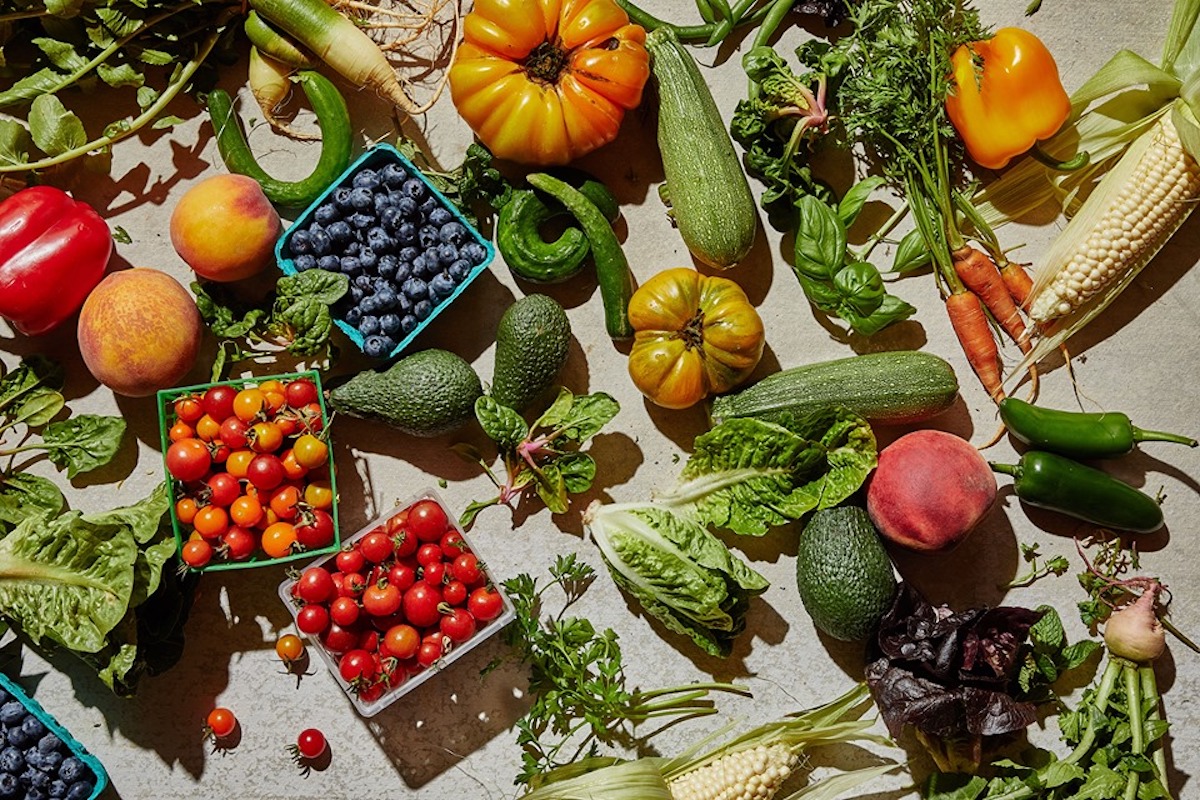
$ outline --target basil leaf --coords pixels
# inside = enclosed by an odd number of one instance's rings
[[[513,450],[529,435],[529,428],[520,414],[513,409],[498,403],[492,397],[485,395],[478,398],[475,403],[475,413],[485,434],[495,442],[501,451]]]
[[[866,262],[854,262],[844,267],[835,274],[833,284],[840,294],[842,301],[850,306],[858,315],[868,316],[879,308],[886,292],[881,275],[874,266]]]
[[[59,155],[84,146],[87,142],[87,136],[82,123],[76,115],[68,110],[53,94],[42,94],[35,98],[31,105],[28,117],[31,135],[35,143],[42,151],[51,156]]]
[[[47,425],[42,433],[43,445],[47,450],[47,456],[57,467],[66,469],[68,478],[102,467],[111,461],[120,447],[126,427],[126,422],[122,417],[90,415],[85,414]]]
[[[15,525],[30,516],[48,513],[56,516],[65,509],[65,500],[62,493],[54,483],[44,478],[27,473],[20,472],[5,477],[0,484],[0,523]]]
[[[871,194],[877,189],[884,185],[885,179],[879,176],[871,176],[857,183],[850,188],[840,202],[837,209],[837,215],[845,227],[849,228],[853,225]]]
[[[917,311],[913,306],[893,295],[886,294],[879,307],[869,316],[860,316],[850,307],[842,307],[839,311],[839,315],[848,322],[856,333],[865,336],[871,336],[891,324],[906,319]]]
[[[806,276],[798,271],[794,271],[808,300],[819,310],[829,314],[837,313],[840,301],[839,293],[830,282],[822,280],[815,280]]]
[[[914,228],[900,240],[895,253],[892,268],[888,271],[902,274],[926,267],[932,262],[931,255],[919,228]]]
[[[834,210],[815,196],[807,195],[797,200],[798,220],[795,237],[795,269],[809,278],[828,281],[842,266],[845,260],[847,241],[846,228]]]

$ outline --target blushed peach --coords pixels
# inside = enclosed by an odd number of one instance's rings
[[[170,221],[170,237],[176,252],[200,277],[213,281],[228,282],[251,277],[274,262],[273,250],[282,228],[279,216],[256,181],[246,176],[230,174],[215,176],[201,181],[186,192],[174,209]]]

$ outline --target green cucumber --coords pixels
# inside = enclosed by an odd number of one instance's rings
[[[568,279],[580,271],[590,250],[590,245],[582,230],[575,226],[567,226],[555,240],[549,242],[542,237],[541,227],[550,221],[569,214],[559,203],[544,200],[542,196],[531,190],[516,190],[500,212],[496,227],[496,245],[505,263],[517,277],[536,283],[555,283]],[[585,179],[578,186],[579,191],[596,205],[610,222],[615,222],[619,213],[619,205],[609,189],[595,179]]]
[[[721,269],[732,267],[748,255],[757,232],[757,209],[745,173],[719,111],[694,59],[668,28],[660,28],[648,34],[646,46],[652,57],[652,71],[658,86],[659,110],[657,138],[665,176],[665,187],[659,191],[670,202],[672,216],[690,253],[704,264]]]
[[[789,369],[769,376],[742,391],[716,398],[710,411],[714,424],[733,417],[751,417],[772,421],[803,417],[829,407],[844,407],[874,422],[889,424],[911,423],[927,420],[948,409],[954,402],[958,392],[958,383],[952,368],[946,361],[932,354],[914,351],[898,351],[867,354]]]

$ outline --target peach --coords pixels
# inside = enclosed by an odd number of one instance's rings
[[[188,190],[174,208],[170,221],[170,238],[177,253],[201,278],[220,282],[236,281],[255,275],[274,261],[273,250],[282,228],[280,217],[254,179],[230,173],[205,179]]]
[[[85,364],[97,380],[118,394],[134,397],[145,396],[177,384],[195,363],[205,327],[195,303],[187,291],[171,276],[153,269],[137,268],[110,273],[89,295],[81,310],[78,325],[78,341]]]

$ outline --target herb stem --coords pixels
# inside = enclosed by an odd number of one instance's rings
[[[1141,665],[1138,670],[1140,679],[1143,702],[1150,701],[1147,719],[1153,721],[1162,720],[1161,703],[1153,665]],[[1155,768],[1157,778],[1164,789],[1168,788],[1166,753],[1162,737],[1158,737],[1155,741],[1150,742],[1153,751],[1151,758]]]
[[[1077,763],[1089,752],[1095,741],[1097,733],[1097,717],[1102,715],[1107,706],[1110,697],[1122,672],[1122,662],[1110,654],[1110,658],[1089,712],[1089,717],[1086,729],[1078,744],[1072,752],[1065,760],[1070,763]]]
[[[12,21],[16,21],[24,19],[33,19],[46,17],[50,15],[49,11],[45,9],[39,9],[37,10],[31,9],[24,11],[13,12],[6,14],[0,14],[0,24]]]
[[[907,205],[901,204],[883,224],[875,231],[858,251],[854,252],[854,259],[861,261],[868,261],[873,250],[910,211]]]
[[[661,696],[683,692],[695,693],[697,691],[705,692],[710,691],[719,691],[749,696],[750,692],[749,688],[741,685],[721,682],[692,683],[690,685],[657,689],[645,692],[639,692],[638,697],[642,700],[652,699]]]
[[[1136,666],[1129,664],[1122,668],[1126,695],[1126,705],[1130,722],[1131,746],[1133,753],[1140,755],[1145,752],[1145,731],[1141,690],[1141,680]]]

